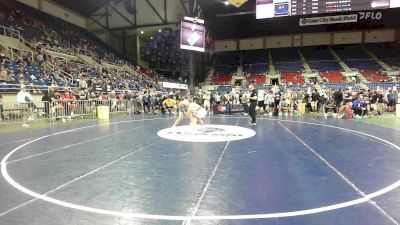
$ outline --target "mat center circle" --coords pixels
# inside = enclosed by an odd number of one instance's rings
[[[250,129],[242,127],[237,126],[221,125],[204,125],[202,126],[182,126],[164,129],[159,131],[157,135],[163,138],[176,141],[189,142],[222,142],[240,140],[246,139],[255,136],[256,132]]]

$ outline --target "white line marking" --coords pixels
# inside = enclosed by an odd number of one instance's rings
[[[261,219],[276,218],[291,217],[307,215],[330,211],[369,202],[372,199],[385,194],[400,187],[400,180],[398,180],[394,183],[377,191],[360,198],[336,204],[321,207],[302,210],[285,212],[259,214],[239,215],[224,215],[202,216],[195,216],[191,217],[185,216],[177,216],[153,214],[131,213],[89,207],[70,203],[39,194],[24,187],[15,181],[9,176],[6,163],[9,157],[21,148],[36,141],[52,136],[62,134],[63,132],[53,134],[44,136],[31,141],[18,147],[6,155],[1,162],[1,172],[5,180],[11,185],[22,192],[36,198],[64,207],[98,214],[107,215],[129,220],[136,219],[166,220],[171,221],[184,221],[189,219],[194,220],[240,220]],[[352,131],[350,129],[315,123],[299,121],[270,119],[264,118],[273,121],[282,121],[296,123],[309,124],[318,126],[334,128],[345,131]],[[357,131],[353,131],[353,132],[371,137],[384,142],[394,147],[400,151],[400,147],[390,142],[369,134]],[[125,121],[110,123],[111,124],[126,123],[136,121],[144,121],[142,120],[133,120],[129,121]],[[94,125],[81,128],[83,129],[102,126],[110,124],[105,124],[101,125]]]
[[[222,160],[224,155],[227,150],[227,148],[231,141],[228,141],[225,145],[223,150],[217,162],[203,189],[200,196],[196,202],[190,210],[188,215],[189,219],[184,221],[183,221],[182,225],[190,225],[192,220],[191,218],[195,216],[200,207],[201,203],[203,200],[205,196],[212,181],[213,180]],[[239,119],[235,126],[237,126],[240,120],[240,117]]]
[[[89,172],[63,184],[41,195],[46,196],[56,191],[60,190],[73,183],[84,178],[97,172],[127,157],[144,149],[152,145],[161,141],[162,140],[157,140],[145,146],[139,148],[126,154],[121,157],[110,162]],[[4,212],[0,213],[0,217],[5,215],[13,211],[23,207],[32,203],[39,199],[40,198],[35,198],[28,201],[10,209]]]
[[[40,153],[25,157],[9,161],[6,163],[9,164],[37,157],[50,153],[57,151],[58,151],[76,146],[80,145],[97,140],[113,136],[124,133],[124,132],[141,128],[144,126],[139,126],[141,127],[136,127],[132,129],[128,129],[123,131],[117,132],[111,134],[88,140],[87,140],[69,145],[61,147],[56,149],[50,150]]]
[[[11,144],[18,143],[26,141],[29,141],[33,139],[22,139],[24,140],[19,140],[5,143],[1,143],[0,145],[6,145]]]
[[[366,194],[362,191],[347,177],[337,169],[330,163],[321,155],[317,152],[310,146],[288,128],[285,126],[280,122],[277,123],[282,127],[290,134],[294,137],[309,150],[316,156],[326,165],[332,170],[358,193],[361,197],[366,197]],[[376,208],[385,216],[392,222],[397,225],[399,225],[399,223],[391,216],[378,205],[374,202],[370,200],[368,202],[374,206]]]
[[[385,146],[390,148],[394,148],[394,147],[385,143],[380,142],[372,138],[368,138],[363,136],[363,135],[358,134],[351,131],[345,131],[343,132],[350,133],[361,138],[375,142],[379,144],[381,144]],[[320,121],[315,119],[311,119],[311,120],[316,121],[323,124],[328,124],[328,125],[330,124],[323,121]]]

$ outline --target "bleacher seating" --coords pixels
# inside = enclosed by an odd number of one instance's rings
[[[304,67],[302,62],[298,61],[299,62],[276,62],[275,65],[276,69],[279,71],[283,73],[287,73],[298,72],[304,71]]]
[[[322,72],[330,72],[341,71],[342,69],[342,68],[336,60],[325,60],[321,61],[308,61],[308,63],[309,65],[312,70],[316,70]]]
[[[237,72],[237,68],[240,62],[240,52],[227,52],[223,53],[218,53],[216,56],[216,65],[214,69],[214,74],[212,80],[213,84],[230,84],[233,75]]]
[[[324,84],[323,88],[327,89],[336,90],[343,90],[348,89],[351,85],[353,89],[353,90],[358,91],[360,88],[361,87],[357,84],[353,85],[355,84],[345,83],[326,83],[328,84]]]
[[[243,72],[244,73],[246,77],[248,82],[257,84],[261,84],[265,83],[266,79],[266,74],[267,74],[269,70],[269,66],[267,62],[267,52],[264,50],[252,50],[248,51],[244,51],[242,56]]]
[[[232,77],[232,75],[235,71],[236,73],[236,66],[224,65],[222,66],[218,66],[215,68],[214,75],[212,79],[212,82],[216,84],[230,84]]]
[[[325,78],[328,83],[341,83],[345,81],[343,74],[340,72],[320,72],[320,75],[324,80]]]
[[[254,75],[247,76],[247,80],[249,83],[258,84],[264,84],[266,80],[266,76],[263,74],[254,74],[256,75],[252,74]]]
[[[322,47],[303,47],[301,50],[303,55],[307,61],[312,61],[331,60],[335,60],[334,56],[332,54],[326,46]]]
[[[359,45],[349,45],[347,46],[337,46],[334,48],[336,53],[338,54],[340,58],[344,60],[355,59],[370,59],[370,58]]]
[[[231,74],[236,73],[237,69],[237,67],[236,66],[228,65],[218,65],[220,66],[216,66],[214,72],[215,75],[226,74]]]
[[[381,67],[375,60],[371,59],[367,53],[358,45],[351,45],[347,46],[336,46],[335,50],[336,52],[345,63],[351,68],[361,70],[377,70],[381,69]]]
[[[230,84],[230,83],[232,79],[232,75],[230,74],[222,74],[218,75],[214,75],[212,81],[214,84],[225,85]]]
[[[271,49],[271,53],[276,69],[282,73],[286,73],[299,72],[303,71],[304,69],[303,63],[301,61],[298,53],[298,49],[292,48],[284,48],[280,49]]]
[[[389,81],[390,79],[387,75],[380,72],[381,71],[371,70],[364,70],[366,71],[361,71],[361,73],[368,81],[372,82]]]
[[[124,60],[129,60],[120,54],[87,30],[45,13],[21,3],[15,1],[15,10],[12,11],[14,15],[11,21],[8,17],[10,15],[8,6],[4,2],[0,2],[0,9],[7,17],[3,19],[0,17],[0,25],[20,30],[21,34],[27,41],[31,41],[35,40],[51,46],[56,47],[85,50],[87,52],[94,52],[98,59],[103,59],[114,62]]]
[[[298,84],[303,84],[305,81],[305,79],[301,77],[301,73],[297,72],[294,72],[290,73],[282,73],[283,78],[285,82],[285,83]]]
[[[336,60],[328,48],[326,46],[324,47],[305,47],[301,49],[303,55],[307,61],[311,69],[314,70],[322,72],[331,72],[338,71],[342,70],[342,68]]]
[[[243,52],[242,60],[242,64],[244,65],[247,64],[259,64],[266,63],[268,62],[266,50],[249,50]]]
[[[400,68],[400,58],[383,58],[382,60],[387,64],[392,67],[395,67]]]
[[[231,92],[232,90],[232,86],[228,85],[220,85],[222,86],[218,86],[217,91],[217,92],[222,93]]]
[[[226,52],[222,53],[217,53],[216,57],[217,57],[216,61],[216,65],[234,65],[238,66],[240,63],[240,52]]]
[[[351,68],[361,70],[379,70],[383,68],[374,60],[372,59],[349,59],[344,62]]]
[[[393,66],[400,67],[400,46],[397,45],[393,43],[377,43],[373,44],[368,44],[364,46],[368,49],[376,56],[384,62],[390,66]]]
[[[244,64],[243,66],[243,70],[244,74],[248,75],[263,74],[268,73],[269,69],[269,68],[268,64],[264,63],[259,63],[255,64]]]
[[[300,60],[299,53],[298,55],[298,50],[295,48],[281,48],[279,49],[271,49],[271,53],[273,61],[276,62],[299,62]]]
[[[391,82],[371,82],[373,83],[368,83],[366,84],[369,89],[372,90],[377,90],[378,86],[380,89],[384,89],[386,90],[390,88],[390,89],[396,86],[397,86],[397,90],[398,89],[400,88],[400,84],[399,83]]]

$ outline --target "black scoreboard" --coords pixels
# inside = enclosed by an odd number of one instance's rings
[[[257,19],[278,17],[282,16],[319,14],[328,13],[339,13],[353,11],[371,10],[376,9],[395,8],[400,7],[400,0],[257,0],[256,13]]]

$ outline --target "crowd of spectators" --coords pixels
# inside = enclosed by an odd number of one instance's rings
[[[258,90],[258,102],[257,113],[272,116],[278,116],[282,115],[287,116],[299,115],[307,113],[317,115],[321,115],[326,117],[331,116],[338,118],[348,118],[346,119],[371,117],[389,113],[394,114],[399,97],[399,93],[397,89],[375,90],[364,88],[357,90],[351,88],[343,89],[320,89],[312,88],[300,89],[280,88],[276,86],[269,89]],[[233,105],[243,105],[244,113],[248,113],[248,108],[250,92],[247,90],[237,92],[215,92],[211,93],[205,92],[193,96],[194,101],[204,106],[211,105],[210,110],[215,105],[225,105],[227,109],[227,113],[231,115],[231,109]]]

